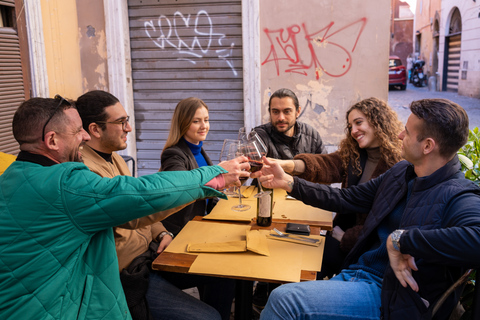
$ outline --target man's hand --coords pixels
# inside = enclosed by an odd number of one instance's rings
[[[270,158],[268,158],[269,161],[278,163],[282,168],[284,171],[291,174],[294,170],[295,167],[294,162],[293,160],[285,160]]]
[[[250,170],[250,166],[248,162],[248,158],[244,156],[241,156],[234,159],[228,161],[224,161],[218,164],[222,167],[229,172],[223,174],[225,182],[225,187],[234,186],[241,186],[240,177],[247,178],[251,175],[247,170]]]
[[[272,161],[267,158],[263,157],[263,162],[264,164],[262,170],[254,173],[249,177],[254,178],[258,178],[260,183],[262,183],[262,186],[273,189],[274,188],[280,188],[286,190],[287,192],[291,192],[293,187],[293,177],[285,173],[280,164],[276,161]]]
[[[412,273],[412,269],[416,271],[418,270],[413,257],[407,254],[403,254],[399,251],[394,248],[392,242],[390,235],[387,239],[386,245],[389,258],[390,264],[397,278],[403,287],[407,287],[407,283],[416,293],[419,290],[418,285],[413,277]]]
[[[169,234],[165,234],[162,238],[159,244],[157,251],[158,254],[162,253],[168,246],[172,241],[173,239]]]

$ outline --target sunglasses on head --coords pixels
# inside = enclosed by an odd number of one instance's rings
[[[71,103],[67,100],[61,96],[57,94],[56,96],[55,94],[54,100],[59,101],[59,102],[53,112],[47,120],[44,126],[43,125],[42,136],[42,141],[45,141],[45,130],[47,125],[51,120],[57,112],[62,105],[65,104],[71,106]]]

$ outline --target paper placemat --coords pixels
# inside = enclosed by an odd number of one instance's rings
[[[228,200],[220,199],[215,206],[211,212],[207,215],[203,217],[203,219],[210,220],[240,221],[247,222],[252,221],[252,219],[256,217],[257,205],[257,198],[253,197],[253,195],[256,189],[252,186],[247,187],[242,187],[242,194],[248,196],[245,198],[242,197],[242,203],[247,204],[251,206],[251,208],[245,211],[238,212],[231,209],[233,205],[234,206],[239,204],[239,200],[238,197],[230,197],[230,195]]]
[[[166,252],[179,253],[188,253],[186,249],[188,243],[197,243],[202,242],[207,243],[237,241],[246,241],[246,231],[250,230],[250,226],[239,225],[219,223],[215,223],[196,221],[189,221],[177,236],[173,240],[165,250]]]
[[[315,225],[315,221],[322,222],[329,221],[333,221],[333,213],[325,210],[307,205],[300,201],[295,199],[291,199],[287,198],[287,194],[285,190],[279,189],[274,189],[274,202],[275,204],[273,212],[273,219],[286,220],[291,220],[308,221],[308,224]]]
[[[308,223],[313,226],[324,226],[326,222],[333,222],[333,213],[328,211],[317,208],[307,205],[300,201],[287,199],[287,195],[286,191],[279,189],[274,189],[274,198],[273,219],[289,221],[290,220]],[[248,198],[242,198],[242,203],[248,204],[252,207],[245,211],[240,212],[234,211],[230,208],[239,203],[239,198],[229,198],[228,200],[220,199],[211,213],[203,217],[203,219],[212,220],[239,221],[247,222],[252,220],[256,217],[257,205],[257,199],[252,196]]]
[[[299,282],[302,268],[302,254],[301,250],[290,251],[286,257],[282,248],[275,246],[271,247],[269,243],[273,241],[267,241],[269,246],[270,256],[264,256],[250,252],[238,253],[234,254],[228,253],[222,254],[199,254],[190,268],[189,272],[196,273],[214,275],[225,275],[243,277],[256,278],[260,280],[275,280],[289,282]],[[265,235],[269,232],[265,230],[259,230]]]
[[[324,247],[324,240],[319,247],[307,246],[300,246],[297,244],[267,239],[267,243],[270,254],[269,256],[262,256],[251,252],[233,253],[203,253],[199,254],[190,268],[189,272],[209,275],[247,277],[268,280],[274,280],[288,282],[300,282],[301,270],[320,271],[321,267]],[[258,230],[265,237],[269,232],[268,230]]]

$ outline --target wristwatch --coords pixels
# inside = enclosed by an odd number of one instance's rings
[[[172,233],[168,231],[162,231],[157,237],[158,242],[162,242],[161,241],[166,234],[167,236],[167,234],[171,236],[173,240],[174,236],[173,233]]]
[[[403,233],[406,230],[400,229],[396,230],[391,234],[391,236],[392,244],[395,250],[400,251],[400,243],[399,245],[400,238]]]

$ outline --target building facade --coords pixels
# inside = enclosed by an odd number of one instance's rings
[[[51,97],[57,94],[73,99],[92,89],[107,90],[119,98],[130,117],[134,131],[128,135],[128,149],[123,152],[135,158],[139,175],[157,172],[160,166],[160,155],[169,130],[171,116],[178,101],[194,95],[204,100],[210,108],[211,128],[205,147],[212,160],[217,161],[223,139],[236,137],[239,127],[244,126],[248,129],[270,120],[267,112],[269,95],[283,86],[297,92],[303,110],[299,119],[316,127],[327,144],[336,145],[344,135],[345,110],[356,101],[373,96],[386,100],[388,93],[388,71],[390,7],[388,2],[373,0],[304,0],[301,6],[288,0],[244,0],[240,1],[210,0],[127,0],[15,0],[15,11],[25,12],[31,69],[32,96]]]
[[[412,40],[414,21],[414,8],[410,8],[409,4],[400,0],[391,0],[391,20],[390,31],[391,35],[390,44],[390,55],[397,55],[402,61],[403,65],[407,66],[407,58],[413,51],[413,38]]]
[[[472,0],[419,0],[417,2],[415,24],[415,53],[422,59],[426,61],[426,73],[436,85],[436,90],[457,92],[461,95],[480,98],[480,59],[478,59],[480,52],[480,4]]]

